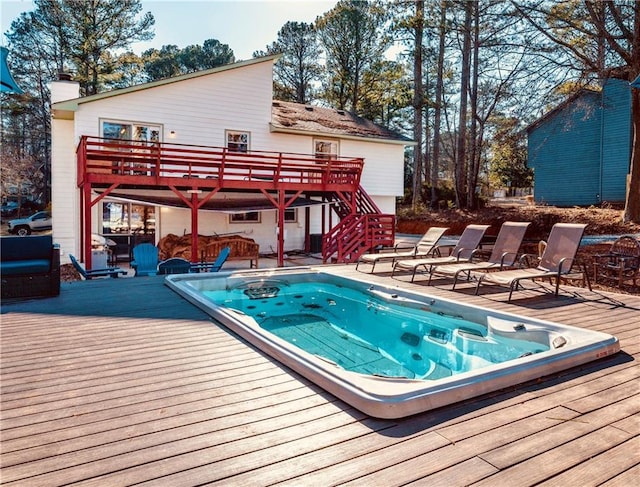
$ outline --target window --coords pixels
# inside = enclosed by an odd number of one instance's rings
[[[260,218],[260,212],[246,212],[242,213],[236,213],[230,214],[230,223],[260,223],[261,219]]]
[[[151,206],[131,203],[111,202],[104,202],[102,209],[102,234],[154,234],[155,230],[155,207]]]
[[[249,149],[250,134],[247,132],[230,131],[228,129],[226,132],[226,146],[230,151],[247,153]]]
[[[124,122],[102,121],[102,136],[105,138],[121,140],[132,140],[140,142],[144,145],[160,141],[161,135],[161,125],[143,124]]]
[[[124,124],[108,122],[103,122],[103,137],[105,138],[123,140],[131,140],[131,126]]]
[[[284,219],[285,223],[293,223],[297,222],[297,212],[295,208],[286,208],[284,212]],[[278,215],[277,211],[276,214]],[[278,217],[275,218],[278,219]]]
[[[327,160],[336,158],[338,154],[338,141],[325,140],[315,139],[314,142],[314,153],[318,159],[323,159]]]
[[[160,132],[159,127],[154,127],[138,125],[133,125],[133,131],[134,135],[133,140],[148,143],[160,142]]]

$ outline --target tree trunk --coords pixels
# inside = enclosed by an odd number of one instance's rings
[[[631,222],[640,223],[640,89],[636,88],[631,88],[632,105],[633,145],[627,190],[625,209],[623,215],[623,222]],[[634,81],[640,74],[640,7],[637,3],[635,6],[633,43],[631,47],[631,59],[629,75],[629,81]]]
[[[456,190],[456,204],[458,208],[467,208],[466,194],[467,180],[466,182],[467,170],[467,116],[468,94],[470,79],[470,61],[472,10],[473,6],[472,2],[465,2],[464,6],[465,12],[465,17],[463,29],[463,41],[460,92],[460,108],[457,135],[456,174],[455,188]]]
[[[415,5],[416,11],[414,57],[414,94],[413,98],[414,120],[414,128],[413,133],[416,144],[413,151],[414,159],[413,190],[412,207],[415,211],[421,201],[421,197],[423,164],[422,137],[423,127],[422,123],[423,117],[423,104],[422,61],[423,26],[424,22],[424,0],[416,0]]]
[[[625,209],[623,215],[623,222],[631,222],[640,223],[640,89],[636,89],[632,88],[632,118],[634,138],[627,191]]]
[[[437,74],[435,98],[434,119],[433,150],[433,154],[431,162],[431,198],[430,205],[432,209],[437,209],[437,195],[438,171],[440,159],[440,130],[442,110],[444,61],[446,28],[445,24],[446,20],[446,0],[441,0],[440,8],[439,35],[439,46],[437,68]]]
[[[470,98],[471,116],[469,142],[470,140],[470,150],[468,166],[467,186],[467,207],[470,209],[475,209],[477,204],[476,189],[479,170],[480,152],[480,140],[478,137],[478,110],[479,48],[479,8],[477,4],[470,2],[474,9],[473,18],[473,55],[471,79],[471,93]]]

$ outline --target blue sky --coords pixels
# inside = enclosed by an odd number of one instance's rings
[[[156,22],[154,28],[156,35],[152,41],[132,45],[133,51],[139,54],[143,51],[152,47],[159,48],[164,45],[173,44],[181,48],[194,44],[201,44],[207,39],[216,39],[230,47],[238,60],[251,58],[254,51],[263,49],[277,39],[277,33],[287,21],[312,22],[335,5],[337,1],[313,0],[142,0],[143,11],[149,11],[154,15]],[[8,30],[11,23],[20,13],[34,8],[33,2],[28,0],[0,0],[2,34]],[[7,45],[3,38],[2,45]]]

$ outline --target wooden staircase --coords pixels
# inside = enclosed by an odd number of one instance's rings
[[[382,213],[374,202],[360,185],[355,193],[332,192],[329,200],[335,204],[330,205],[340,218],[340,222],[323,236],[322,249],[323,262],[349,263],[356,262],[361,255],[381,246],[393,246],[395,239],[395,215]]]

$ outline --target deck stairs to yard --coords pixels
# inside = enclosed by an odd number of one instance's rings
[[[353,263],[362,255],[382,246],[392,246],[395,239],[395,215],[382,213],[375,203],[360,185],[356,192],[344,194],[335,192],[330,194],[330,200],[336,203],[331,206],[340,218],[339,223],[323,236],[322,249],[323,262]]]

